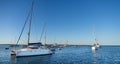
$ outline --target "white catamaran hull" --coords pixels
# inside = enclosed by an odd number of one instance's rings
[[[52,54],[52,51],[48,49],[39,49],[41,48],[37,49],[29,49],[25,48],[25,49],[16,50],[15,53],[16,57],[20,57],[29,56],[33,56],[44,55],[48,55]]]

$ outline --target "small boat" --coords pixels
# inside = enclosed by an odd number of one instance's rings
[[[98,43],[96,44],[95,44],[90,48],[93,50],[97,50],[100,46]]]
[[[10,48],[5,48],[5,50],[8,50]]]
[[[93,51],[97,49],[96,44],[94,44],[91,48]]]
[[[30,16],[29,28],[28,33],[28,44],[26,48],[18,49],[13,50],[11,51],[11,55],[15,55],[17,57],[21,57],[32,56],[45,55],[51,55],[53,53],[50,49],[45,47],[46,46],[41,46],[29,45],[30,37],[31,26],[32,18],[33,7],[33,3],[32,1],[31,13],[29,14]],[[25,28],[23,28],[17,42],[17,45],[19,41],[21,36],[24,29]],[[26,23],[26,21],[24,25],[25,27]]]
[[[90,48],[93,50],[97,50],[100,46],[98,42],[97,43],[97,38],[95,38],[95,42],[93,46]]]

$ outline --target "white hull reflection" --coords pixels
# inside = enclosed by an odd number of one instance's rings
[[[51,55],[47,55],[45,56],[36,56],[26,57],[22,57],[16,58],[15,56],[11,56],[11,62],[12,60],[11,64],[49,64],[51,60],[49,59],[51,59]]]

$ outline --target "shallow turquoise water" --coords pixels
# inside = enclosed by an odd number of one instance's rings
[[[94,54],[91,50],[91,47],[89,46],[71,46],[63,47],[62,50],[60,50],[56,49],[55,53],[53,55],[41,56],[28,57],[16,58],[13,56],[11,58],[10,51],[13,48],[11,48],[8,50],[3,49],[8,46],[2,46],[4,45],[0,46],[0,64],[120,64],[120,46],[101,46],[101,48],[99,48]]]

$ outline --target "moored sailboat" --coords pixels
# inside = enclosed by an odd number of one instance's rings
[[[16,57],[21,57],[28,56],[32,56],[45,55],[51,55],[53,53],[49,48],[42,46],[29,45],[30,41],[29,43],[30,39],[30,35],[32,22],[33,6],[34,1],[33,3],[32,1],[32,6],[30,12],[30,19],[29,24],[28,37],[28,44],[26,48],[18,49],[13,50],[11,51],[11,55],[16,55]],[[17,45],[19,41],[21,36],[24,29],[25,28],[23,28],[19,38],[18,37]],[[24,27],[26,23],[27,22],[25,22]]]
[[[93,50],[97,50],[100,46],[96,37],[95,38],[95,42],[93,46],[90,48]]]
[[[91,47],[92,50],[96,50],[101,46],[97,43],[96,43]]]

